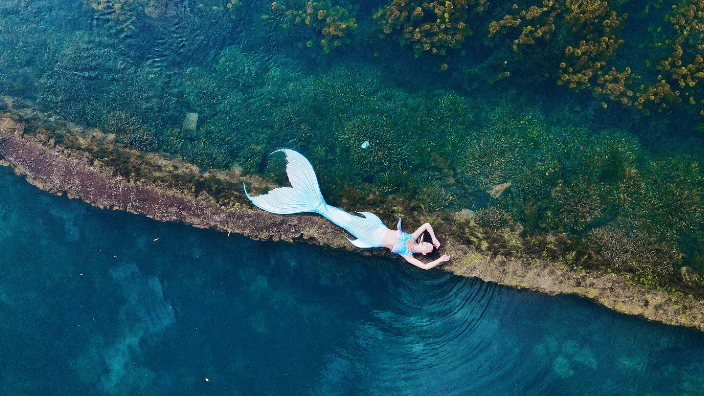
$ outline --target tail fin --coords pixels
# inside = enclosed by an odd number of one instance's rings
[[[274,189],[265,194],[253,197],[248,194],[245,187],[245,193],[253,204],[263,210],[276,214],[290,214],[306,212],[310,212],[319,213],[321,206],[325,206],[325,202],[320,191],[318,183],[313,167],[305,157],[297,152],[289,149],[281,149],[274,152],[281,151],[285,153],[287,161],[286,171],[292,187],[283,187]]]
[[[382,246],[384,234],[387,229],[379,217],[372,213],[368,212],[357,212],[365,217],[352,216],[354,221],[350,221],[347,227],[343,227],[354,236],[358,238],[354,240],[347,238],[352,244],[359,248],[369,248],[380,247]],[[384,232],[380,235],[377,233],[380,228]]]

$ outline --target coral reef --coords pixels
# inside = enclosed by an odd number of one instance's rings
[[[485,0],[450,0],[442,1],[394,0],[389,4],[381,8],[374,15],[382,31],[381,36],[390,35],[396,33],[400,34],[400,45],[412,44],[417,58],[425,53],[445,55],[447,50],[460,48],[467,36],[473,34],[468,24],[468,19],[472,12],[481,12],[485,10],[487,5]],[[441,70],[447,70],[447,65],[443,64]]]
[[[191,165],[156,154],[146,154],[114,147],[111,138],[98,131],[80,127],[30,109],[15,109],[14,113],[21,115],[34,126],[28,129],[16,114],[3,113],[0,119],[0,152],[3,162],[44,190],[81,199],[97,206],[143,214],[160,221],[183,221],[198,227],[205,227],[266,239],[301,240],[337,248],[351,249],[340,231],[317,215],[277,216],[251,208],[235,188],[244,178],[238,173],[204,174]],[[446,229],[445,251],[453,255],[453,262],[443,268],[459,275],[476,276],[488,281],[550,293],[572,293],[594,299],[612,309],[668,323],[704,328],[704,302],[694,298],[639,286],[620,276],[589,272],[573,264],[582,260],[583,252],[577,250],[563,256],[565,262],[555,261],[546,252],[565,246],[559,237],[543,240],[542,259],[530,253],[540,241],[533,238],[534,247],[521,241],[521,231],[506,212],[496,209],[488,209],[477,216],[479,222],[489,227],[484,229],[468,216],[442,219],[429,213],[416,213],[415,221],[421,216]],[[224,203],[205,191],[216,191],[215,186],[197,190],[196,185],[213,183],[216,179],[227,185],[232,200]],[[515,254],[508,256],[492,254],[498,247],[509,253],[522,248],[524,256]],[[272,186],[255,178],[246,178],[247,182],[265,188]],[[475,238],[480,244],[467,243],[468,238]],[[492,228],[493,235],[483,234]]]

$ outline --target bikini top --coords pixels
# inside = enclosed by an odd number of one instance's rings
[[[403,255],[411,255],[415,253],[406,247],[406,243],[410,237],[415,243],[416,239],[411,235],[402,231],[401,226],[401,218],[399,218],[397,226],[396,234],[399,241],[392,247],[391,252],[396,254]]]

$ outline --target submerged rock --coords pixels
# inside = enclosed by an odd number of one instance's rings
[[[184,130],[195,131],[197,130],[199,114],[198,116],[198,113],[189,112],[191,113],[187,113],[185,118],[183,122],[183,128]]]
[[[507,188],[511,186],[511,182],[506,182],[494,186],[486,192],[493,198],[498,199],[501,195]]]

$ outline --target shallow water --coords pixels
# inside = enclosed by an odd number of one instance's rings
[[[0,276],[0,394],[148,395],[251,394],[488,395],[525,394],[595,395],[624,394],[653,395],[698,395],[704,388],[704,334],[692,330],[662,325],[618,314],[581,299],[563,296],[551,297],[433,271],[416,270],[400,262],[352,256],[310,246],[255,241],[178,224],[161,223],[136,215],[97,209],[80,202],[43,193],[5,169],[0,191],[0,249],[3,253],[3,270]]]

